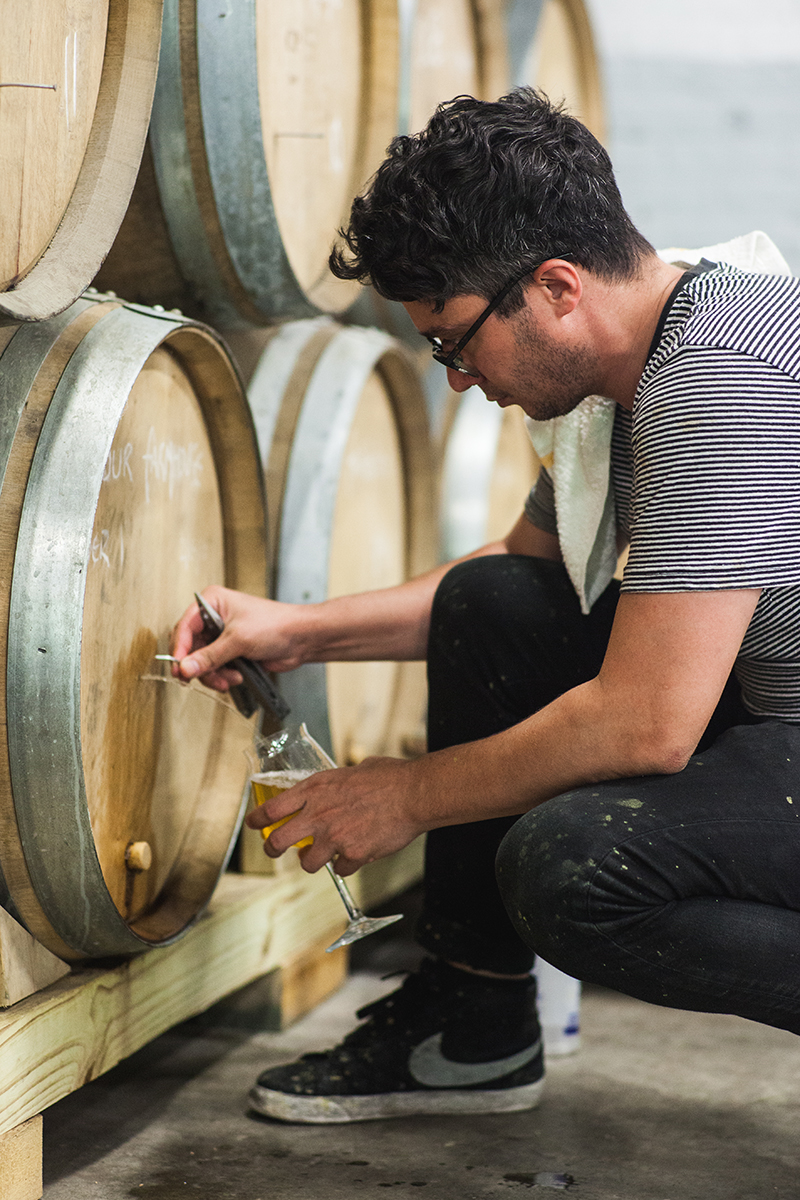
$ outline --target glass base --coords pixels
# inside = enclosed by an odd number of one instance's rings
[[[403,913],[380,918],[370,918],[362,916],[351,921],[342,935],[327,948],[326,953],[350,944],[402,919]]]

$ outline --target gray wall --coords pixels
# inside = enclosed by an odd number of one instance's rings
[[[795,272],[800,273],[800,0],[724,0],[592,0],[588,1],[600,53],[609,122],[608,144],[625,203],[635,223],[656,246],[700,246],[760,228],[774,239]]]

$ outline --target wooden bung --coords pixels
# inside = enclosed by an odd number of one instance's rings
[[[126,866],[129,871],[137,873],[149,870],[153,860],[153,853],[150,844],[145,841],[130,842],[125,851],[125,860]]]

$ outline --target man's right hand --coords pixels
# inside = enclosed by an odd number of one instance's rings
[[[186,680],[198,677],[208,686],[223,692],[242,682],[241,674],[224,666],[236,657],[247,657],[260,663],[267,672],[280,672],[294,669],[304,661],[297,631],[296,606],[260,598],[219,586],[212,586],[204,590],[203,596],[220,615],[224,623],[224,631],[210,643],[197,602],[192,602],[172,632],[171,653],[182,661],[173,665],[173,675]]]

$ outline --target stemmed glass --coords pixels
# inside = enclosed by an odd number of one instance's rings
[[[334,768],[336,764],[310,734],[305,724],[301,724],[298,730],[284,729],[272,737],[255,739],[260,769],[250,777],[250,784],[255,804],[260,805],[318,771]],[[325,864],[348,914],[349,922],[343,934],[327,948],[327,952],[346,946],[402,919],[403,913],[380,918],[368,918],[356,905],[345,882],[335,871],[332,862]],[[290,819],[291,815],[261,829],[262,837],[266,840],[272,831]],[[298,848],[312,844],[313,838],[307,837],[294,845]]]

